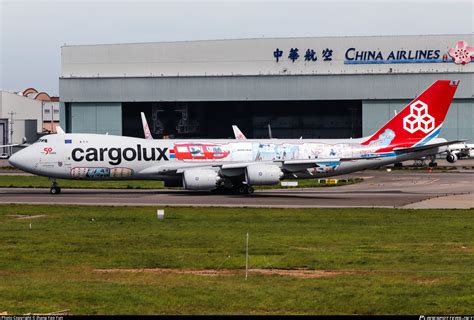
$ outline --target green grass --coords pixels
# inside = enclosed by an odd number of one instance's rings
[[[56,179],[61,188],[102,189],[160,189],[165,187],[162,181],[146,180],[76,180]],[[2,175],[0,178],[0,188],[51,188],[51,183],[48,178],[37,176],[16,176]],[[300,188],[332,186],[336,185],[327,185],[323,183],[319,183],[317,179],[311,179],[307,180],[298,180]],[[363,179],[349,179],[341,181],[337,185],[339,186],[361,182]],[[284,188],[279,185],[274,186],[267,186],[257,187],[257,189]]]
[[[48,312],[67,309],[73,314],[464,314],[471,313],[474,299],[474,241],[473,236],[474,210],[298,209],[169,208],[165,208],[165,221],[157,220],[155,207],[119,207],[0,205],[0,310],[11,313]],[[102,274],[92,271],[97,268],[138,268],[245,269],[245,238],[248,231],[249,235],[250,268],[300,268],[349,271],[354,273],[322,278],[309,279],[251,274],[245,281],[243,274],[211,277],[179,274],[117,273]],[[16,219],[19,214],[47,215],[37,219]]]
[[[280,184],[276,185],[266,186],[255,186],[255,189],[280,189],[303,188],[327,187],[334,187],[338,186],[349,185],[362,182],[364,180],[361,178],[339,179],[335,178],[321,179],[311,179],[295,180],[297,179],[291,180],[283,180],[286,181],[298,181],[298,187],[293,187],[281,186]],[[332,179],[336,179],[337,183],[330,184],[325,182]]]
[[[163,181],[143,180],[75,180],[57,179],[57,181],[62,188],[91,188],[124,189],[159,189],[164,187]],[[51,188],[51,182],[47,177],[35,176],[16,176],[2,175],[0,178],[0,187],[7,188]]]

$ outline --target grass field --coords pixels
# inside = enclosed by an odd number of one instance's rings
[[[0,310],[10,313],[49,312],[68,309],[71,314],[463,314],[472,313],[474,297],[474,210],[326,209],[244,209],[220,208],[165,208],[165,219],[161,221],[156,218],[156,208],[144,207],[41,206],[20,205],[0,205]],[[245,281],[245,240],[247,231],[249,235],[250,268],[328,270],[341,272],[326,277],[308,278],[252,273]],[[174,273],[126,272],[102,273],[93,270],[112,268],[130,269],[158,268],[237,270],[235,274],[210,276]]]
[[[144,180],[119,180],[115,181],[109,180],[71,180],[57,179],[57,181],[62,188],[101,189],[101,188],[112,189],[160,189],[165,187],[162,181]],[[4,175],[0,177],[0,187],[5,188],[51,188],[51,183],[48,178],[45,177],[35,176]],[[299,180],[299,188],[313,187],[336,186],[334,185],[327,185],[324,183],[319,183],[317,179],[310,179],[306,180]],[[338,186],[361,182],[362,179],[355,178],[357,179],[350,179],[338,182]],[[279,185],[274,186],[257,186],[255,189],[283,188]]]

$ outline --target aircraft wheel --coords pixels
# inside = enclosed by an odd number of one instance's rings
[[[253,194],[254,190],[254,188],[250,186],[246,185],[243,185],[238,188],[238,194],[246,195]]]
[[[61,188],[56,186],[54,186],[50,188],[50,193],[54,195],[62,193],[61,192]]]

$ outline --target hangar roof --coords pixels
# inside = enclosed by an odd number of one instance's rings
[[[245,39],[142,43],[85,45],[62,46],[61,78],[154,77],[221,76],[292,75],[396,74],[417,73],[474,73],[474,62],[462,64],[453,62],[454,50],[458,50],[460,41],[464,41],[465,46],[474,46],[474,36],[470,34],[452,35],[388,36],[353,37],[321,37]]]

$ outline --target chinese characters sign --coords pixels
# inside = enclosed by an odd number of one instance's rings
[[[292,62],[299,60],[300,56],[299,52],[299,48],[295,47],[289,49],[288,52],[287,58]],[[305,61],[317,61],[318,57],[317,52],[313,49],[307,49],[303,57]],[[334,50],[327,48],[321,51],[321,56],[323,59],[323,61],[332,61],[332,55]],[[276,62],[278,63],[282,57],[287,54],[282,50],[277,47],[273,53]]]
[[[443,50],[435,49],[390,50],[388,51],[378,50],[365,50],[352,47],[345,50],[343,60],[344,64],[379,64],[414,63],[436,63],[453,62],[456,64],[464,64],[469,63],[474,56],[474,47],[470,47],[465,41],[457,41],[455,48],[451,48],[443,53]],[[305,62],[326,61],[332,61],[334,51],[329,48],[322,48],[318,50],[313,48],[306,48],[300,51],[299,47],[293,47],[285,49],[276,48],[272,54],[277,64],[284,59],[293,63],[300,60]]]

